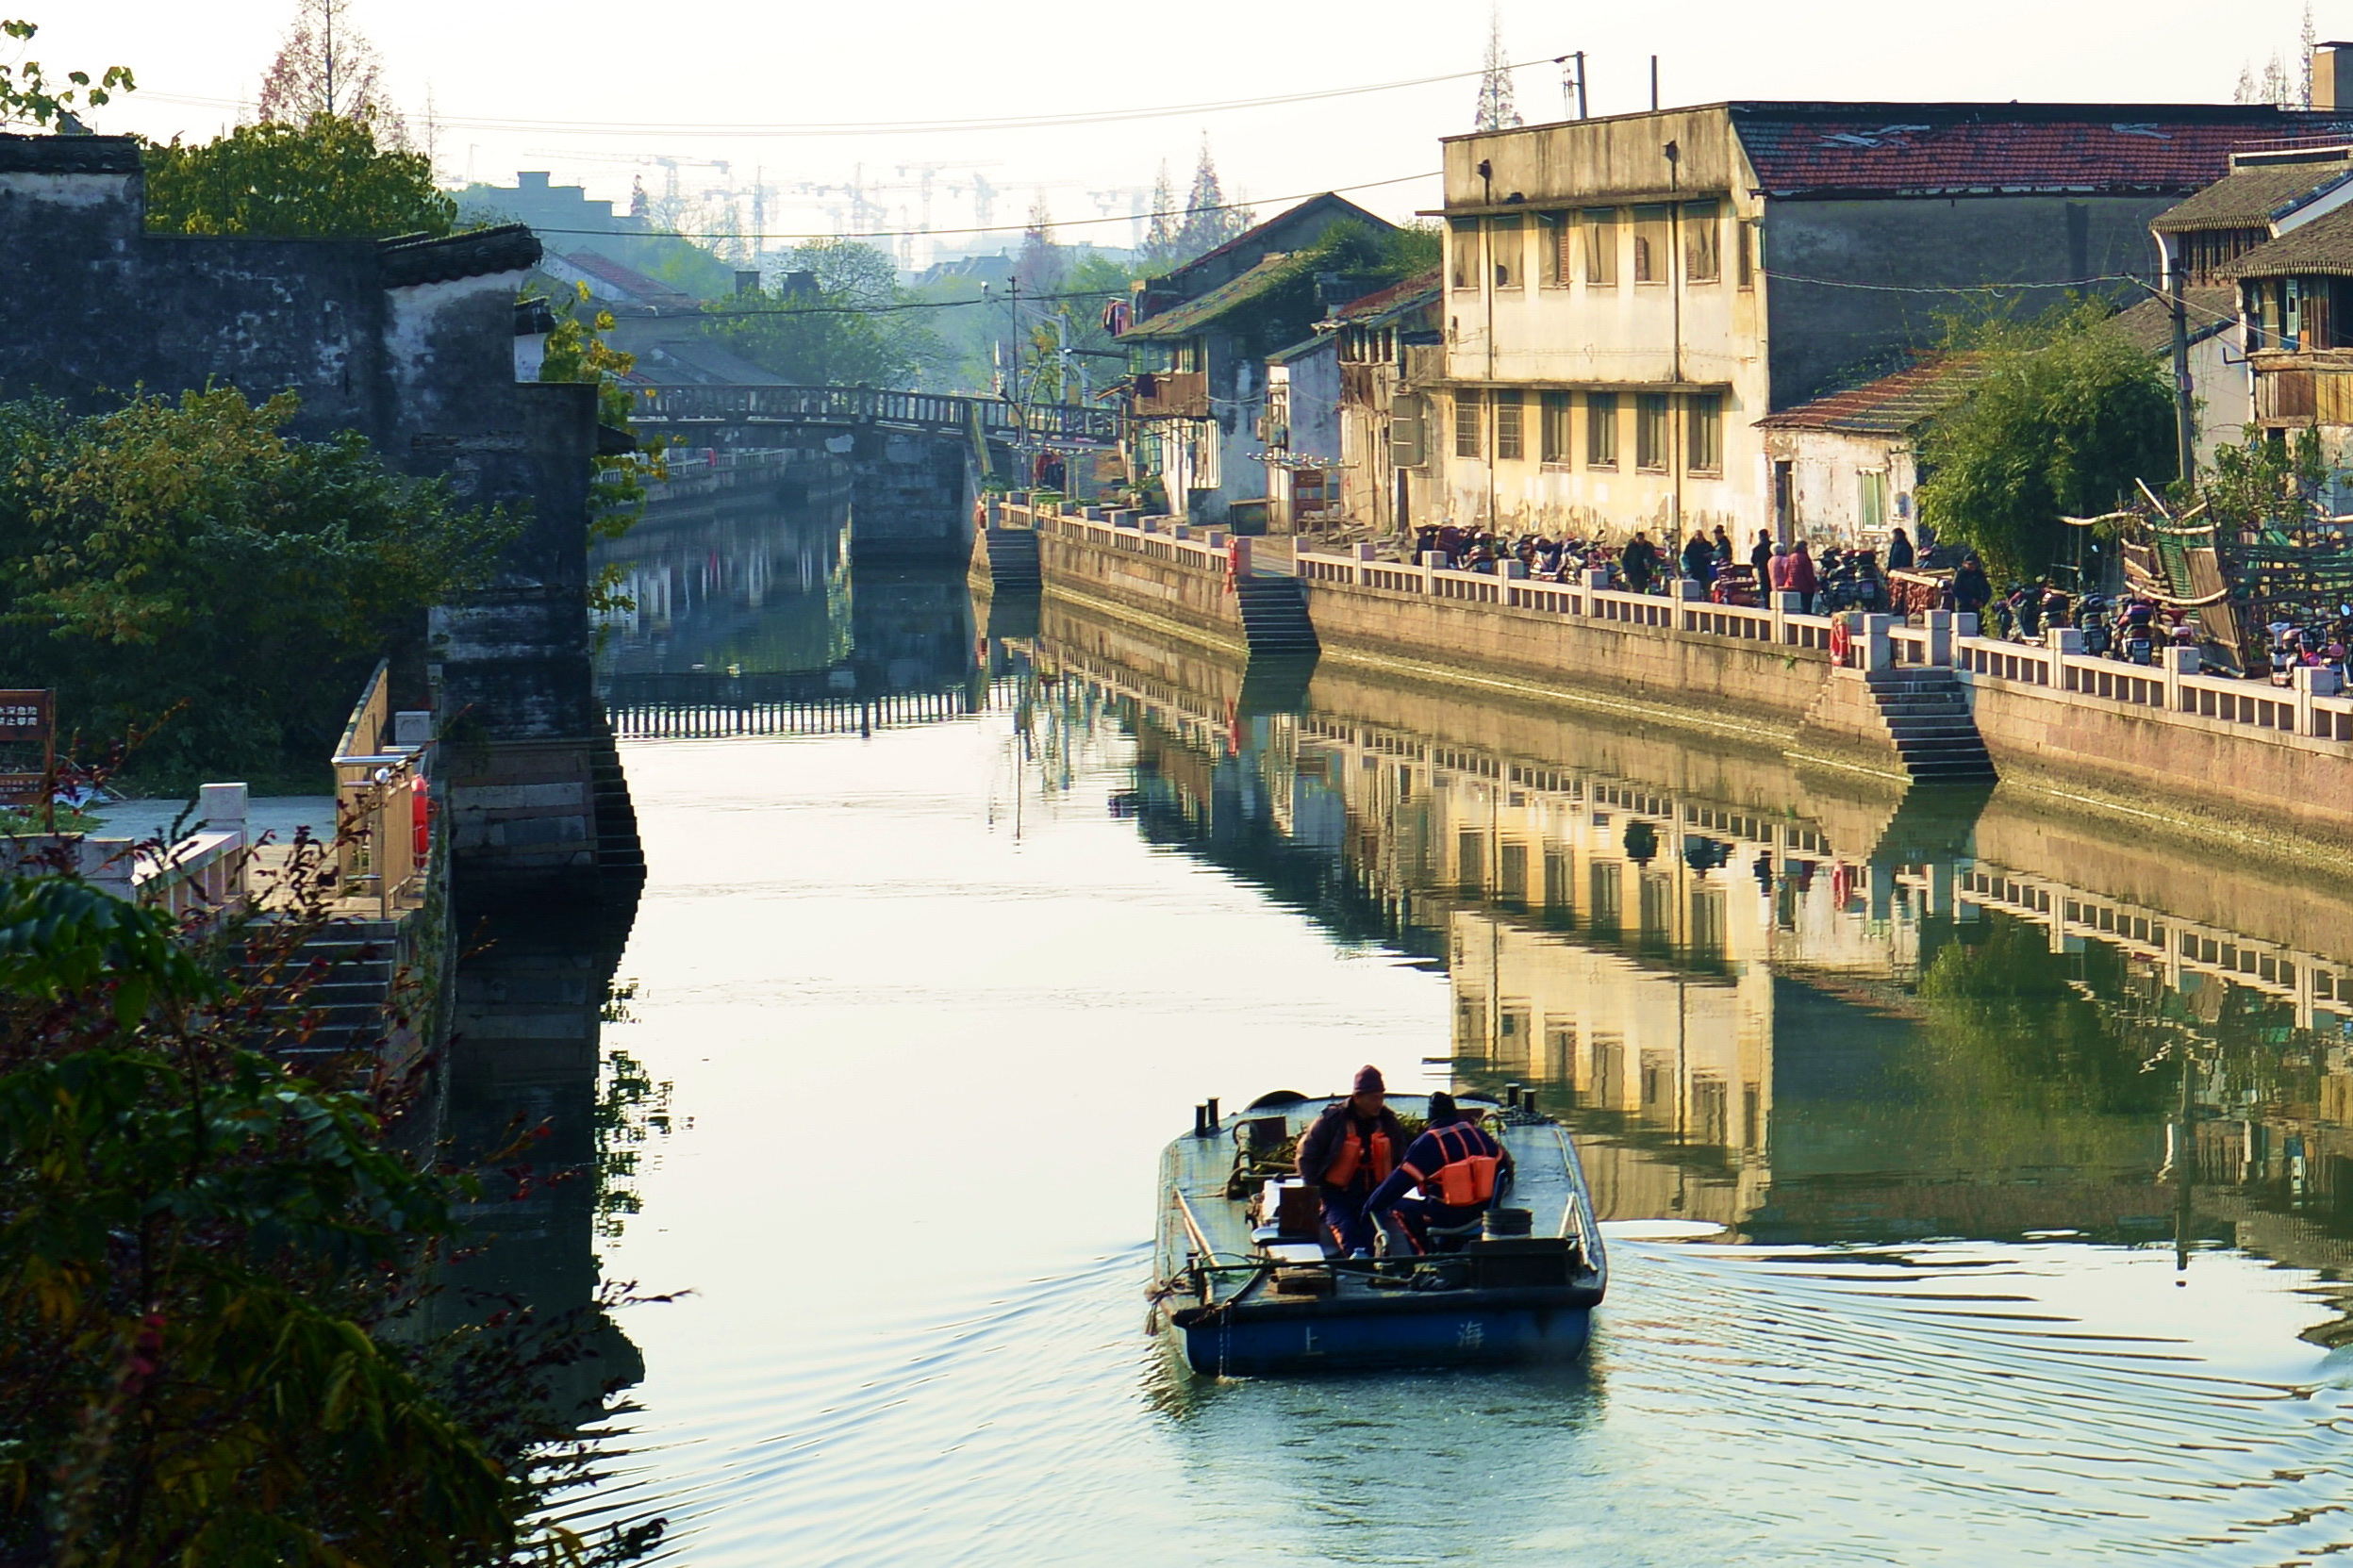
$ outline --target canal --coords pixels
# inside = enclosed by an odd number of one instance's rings
[[[1061,605],[972,604],[959,578],[851,570],[839,517],[659,509],[619,551],[636,609],[611,626],[604,661],[650,868],[635,905],[508,924],[469,962],[455,1102],[461,1121],[543,1114],[578,1179],[501,1212],[490,1274],[572,1305],[630,1285],[603,1337],[602,1478],[561,1504],[574,1524],[668,1519],[655,1560],[702,1564],[1135,1562],[2305,1562],[2350,1544],[2345,1267],[2353,1244],[2353,902],[2343,888],[2191,861],[2129,834],[2004,796],[1881,796],[1868,783],[1338,670],[1250,672]],[[1369,1061],[1400,1086],[1529,1084],[1575,1131],[1610,1231],[1615,1278],[1588,1364],[1575,1370],[1204,1384],[1144,1332],[1157,1152],[1201,1098],[1334,1088]]]

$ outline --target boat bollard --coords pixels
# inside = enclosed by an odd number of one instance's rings
[[[1522,1092],[1519,1108],[1526,1115],[1533,1116],[1537,1114],[1536,1094],[1533,1089],[1527,1089]]]
[[[1505,1085],[1505,1103],[1507,1109],[1516,1109],[1520,1105],[1522,1089],[1518,1082],[1510,1082]]]
[[[1210,1130],[1206,1113],[1208,1108],[1203,1104],[1198,1102],[1195,1106],[1195,1125],[1192,1135],[1200,1138],[1208,1136]]]
[[[1213,1097],[1206,1101],[1206,1119],[1208,1135],[1215,1136],[1218,1132],[1220,1121],[1218,1098]]]

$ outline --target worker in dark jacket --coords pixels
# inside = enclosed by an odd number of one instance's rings
[[[1383,1234],[1385,1252],[1394,1257],[1456,1250],[1477,1233],[1488,1206],[1508,1181],[1509,1158],[1502,1147],[1479,1125],[1482,1111],[1461,1111],[1444,1091],[1431,1095],[1428,1130],[1414,1141],[1396,1169],[1369,1195],[1365,1207]],[[1420,1196],[1408,1196],[1408,1189],[1418,1187]]]
[[[1329,1107],[1301,1139],[1297,1156],[1297,1174],[1319,1188],[1325,1231],[1344,1256],[1370,1255],[1372,1228],[1365,1211],[1366,1197],[1390,1175],[1406,1144],[1402,1124],[1385,1105],[1385,1082],[1378,1067],[1367,1065],[1356,1073],[1350,1097]]]

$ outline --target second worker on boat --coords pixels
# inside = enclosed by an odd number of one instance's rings
[[[1481,1110],[1459,1111],[1450,1096],[1441,1091],[1430,1096],[1428,1130],[1414,1141],[1398,1165],[1373,1191],[1366,1202],[1366,1215],[1381,1229],[1389,1256],[1414,1256],[1455,1250],[1479,1234],[1485,1213],[1508,1180],[1509,1155],[1480,1125]]]
[[[1385,1104],[1385,1081],[1377,1066],[1366,1065],[1356,1073],[1350,1097],[1329,1107],[1299,1141],[1297,1173],[1320,1190],[1323,1229],[1343,1256],[1369,1255],[1374,1234],[1366,1206],[1367,1197],[1392,1172],[1406,1143],[1402,1125]]]

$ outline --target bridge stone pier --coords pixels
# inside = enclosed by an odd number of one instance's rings
[[[650,392],[636,418],[639,429],[674,442],[673,470],[681,483],[692,483],[697,450],[779,453],[782,486],[799,495],[845,494],[850,507],[852,551],[859,558],[963,565],[971,548],[973,506],[981,486],[991,473],[1013,480],[1020,453],[1041,447],[1072,453],[1112,449],[1118,443],[1117,415],[1110,410],[1057,405],[1027,407],[994,400],[854,388],[779,386],[660,388]]]

